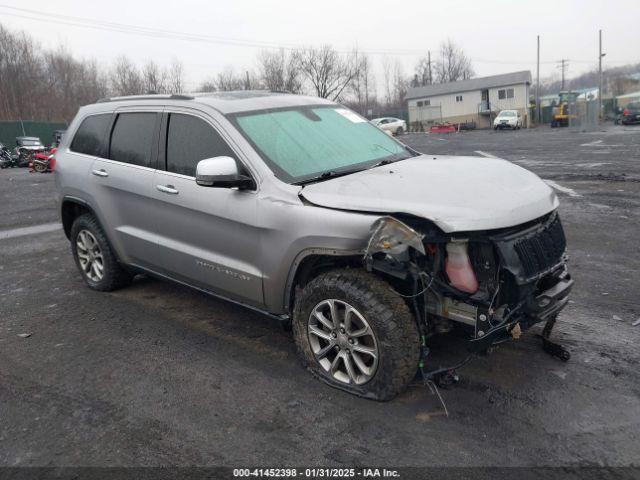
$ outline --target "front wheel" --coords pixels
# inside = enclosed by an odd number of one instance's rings
[[[403,127],[398,127],[395,133],[397,137],[398,136],[403,135],[404,131]]]
[[[329,385],[363,397],[383,401],[393,398],[405,388],[415,375],[419,358],[419,337],[416,323],[405,301],[383,280],[370,273],[356,269],[332,270],[322,274],[311,281],[296,298],[293,322],[294,337],[302,361],[311,373]]]

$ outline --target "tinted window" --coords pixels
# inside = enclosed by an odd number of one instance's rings
[[[70,147],[72,151],[89,155],[101,157],[106,157],[107,151],[105,140],[108,126],[111,120],[111,114],[101,114],[87,117],[81,124],[77,131]]]
[[[190,115],[178,114],[170,114],[168,123],[167,144],[167,171],[195,177],[196,164],[201,160],[218,156],[228,156],[236,158],[229,146],[211,126],[201,119]]]
[[[114,160],[131,164],[143,166],[150,166],[152,143],[156,129],[157,113],[124,113],[118,115],[111,138],[110,153],[110,158]]]

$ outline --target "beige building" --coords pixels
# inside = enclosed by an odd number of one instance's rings
[[[531,82],[531,74],[528,70],[506,74],[477,78],[442,84],[437,84],[420,87],[410,88],[406,96],[410,126],[413,130],[415,125],[421,124],[426,129],[434,123],[449,122],[453,123],[474,122],[478,128],[490,128],[492,121],[501,110],[518,110],[523,119],[523,126],[529,127],[529,90]]]
[[[626,107],[629,103],[634,102],[640,102],[640,91],[635,92],[630,93],[623,95],[617,96],[616,99],[617,106],[620,108]]]

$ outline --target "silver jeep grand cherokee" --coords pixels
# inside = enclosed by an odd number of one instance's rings
[[[292,323],[295,340],[304,364],[312,373],[330,385],[364,397],[387,401],[411,382],[419,367],[427,377],[437,372],[424,367],[428,337],[455,329],[467,337],[470,352],[485,350],[545,319],[543,347],[566,360],[568,352],[547,339],[559,311],[565,306],[573,282],[566,269],[565,240],[553,191],[533,173],[500,159],[423,155],[396,141],[352,111],[320,98],[265,92],[236,92],[207,94],[110,98],[80,109],[58,151],[56,174],[63,225],[76,263],[88,287],[106,292],[127,285],[136,273],[146,273],[178,282]]]

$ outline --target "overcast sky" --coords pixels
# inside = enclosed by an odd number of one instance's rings
[[[541,35],[541,77],[559,73],[555,62],[562,58],[570,58],[568,77],[597,66],[598,29],[603,29],[604,67],[640,61],[640,35],[637,25],[640,18],[640,0],[581,1],[465,0],[444,1],[310,0],[253,1],[233,0],[217,1],[180,0],[167,7],[157,0],[112,0],[105,2],[70,0],[54,2],[47,0],[0,0],[0,21],[8,28],[25,30],[47,46],[65,45],[76,56],[96,59],[102,63],[109,63],[123,53],[140,64],[151,58],[161,64],[169,64],[175,58],[184,64],[188,86],[191,90],[202,80],[231,65],[240,70],[252,67],[261,45],[292,47],[328,43],[340,50],[351,50],[356,44],[361,51],[370,52],[380,78],[383,55],[400,59],[407,75],[412,74],[417,60],[426,50],[437,51],[440,41],[450,38],[460,45],[471,58],[478,76],[530,69],[535,79],[536,35]],[[207,41],[193,41],[104,30],[88,25],[86,19],[207,36]],[[6,6],[57,15],[46,20],[30,11],[10,9]]]

